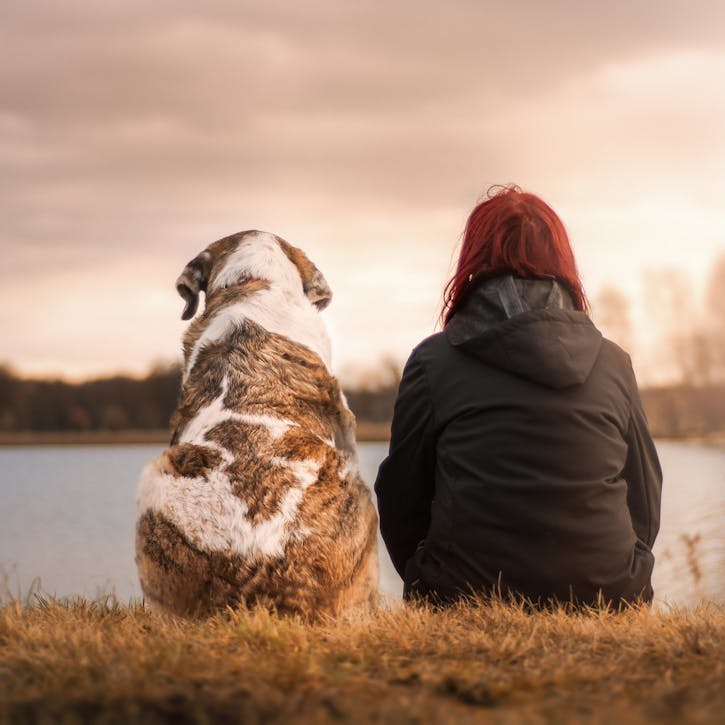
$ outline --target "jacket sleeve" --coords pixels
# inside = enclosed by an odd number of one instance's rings
[[[658,532],[660,523],[662,473],[656,449],[650,432],[635,381],[631,395],[631,411],[628,429],[625,438],[628,449],[623,475],[627,485],[627,501],[635,533],[651,550]]]
[[[407,560],[412,557],[420,541],[425,538],[430,523],[431,507],[434,491],[435,455],[434,412],[423,363],[415,358],[415,350],[405,367],[399,388],[393,416],[389,454],[380,467],[375,485],[382,536],[396,570],[403,577]]]

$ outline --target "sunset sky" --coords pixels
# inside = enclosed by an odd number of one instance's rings
[[[725,248],[725,7],[723,0],[630,0],[623,2],[455,0],[200,2],[183,1],[47,2],[4,0],[0,25],[0,327],[0,360],[27,374],[59,374],[72,378],[117,371],[144,372],[152,362],[178,358],[183,304],[172,284],[186,262],[211,241],[241,229],[271,230],[305,250],[326,276],[336,296],[328,314],[338,372],[372,365],[384,354],[403,360],[413,345],[434,330],[440,299],[467,214],[490,184],[513,182],[542,196],[558,211],[569,230],[585,286],[593,300],[604,286],[613,284],[632,299],[640,368],[653,373],[645,351],[651,311],[644,281],[653,270],[675,268],[690,281],[692,310],[700,310],[708,269]]]

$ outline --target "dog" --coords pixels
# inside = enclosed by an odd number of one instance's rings
[[[183,340],[184,365],[179,404],[171,419],[171,445],[141,471],[137,496],[136,561],[144,599],[154,608],[185,617],[205,617],[228,607],[262,605],[281,613],[313,619],[371,607],[377,596],[377,516],[369,491],[358,473],[354,417],[330,368],[330,340],[319,312],[330,303],[331,291],[322,274],[301,250],[269,232],[245,231],[217,240],[187,264],[175,285],[186,303],[181,319],[188,320],[195,316],[201,291],[205,291],[205,309],[188,327]]]

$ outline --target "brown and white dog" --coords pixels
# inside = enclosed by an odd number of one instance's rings
[[[189,263],[177,281],[177,289],[186,302],[183,320],[195,316],[200,291],[206,291],[205,311],[190,324],[183,341],[185,362],[179,405],[171,420],[173,433],[170,448],[146,466],[140,477],[137,500],[136,560],[145,600],[167,612],[188,616],[205,616],[228,606],[261,604],[312,619],[370,605],[377,593],[377,518],[368,490],[358,473],[353,416],[330,369],[330,340],[319,312],[332,297],[324,277],[300,250],[272,234],[250,230],[216,241]]]

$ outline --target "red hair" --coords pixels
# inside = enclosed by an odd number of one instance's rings
[[[449,322],[472,287],[481,280],[507,274],[533,279],[555,279],[564,285],[571,294],[575,308],[580,311],[588,311],[588,303],[577,271],[574,257],[565,228],[558,216],[542,199],[515,186],[490,187],[486,199],[475,207],[467,220],[456,272],[447,284],[444,291],[442,316],[444,325]]]

